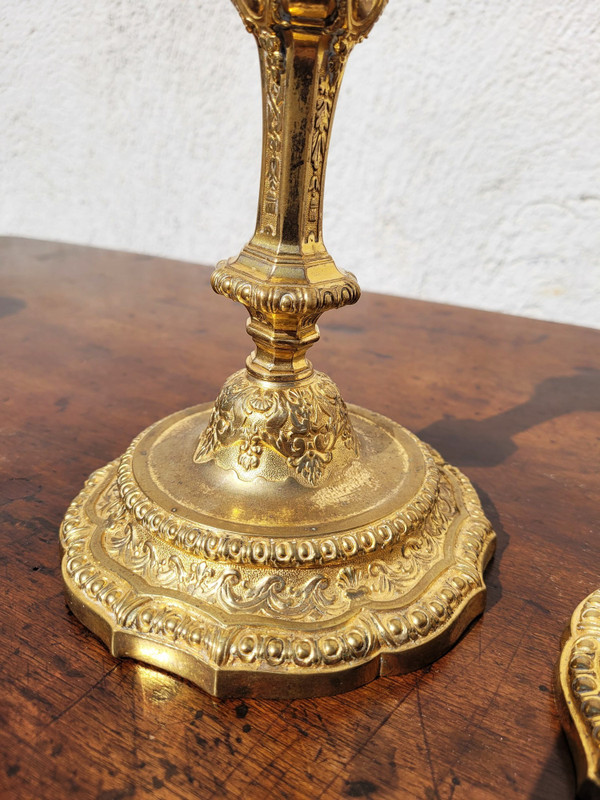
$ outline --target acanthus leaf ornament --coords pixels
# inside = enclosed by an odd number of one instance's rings
[[[306,381],[287,384],[267,384],[257,381],[242,370],[227,380],[217,399],[209,422],[200,439],[194,458],[198,464],[214,458],[225,468],[233,468],[240,478],[249,480],[260,475],[269,480],[285,481],[290,476],[303,486],[313,486],[324,481],[328,467],[335,455],[338,468],[358,455],[358,442],[350,422],[346,406],[333,382],[324,374],[315,372]]]

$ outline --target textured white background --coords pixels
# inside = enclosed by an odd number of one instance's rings
[[[353,51],[342,87],[329,162],[326,202],[326,242],[338,265],[354,271],[367,289],[600,327],[600,10],[596,0],[392,0],[368,40]],[[260,114],[258,63],[254,44],[227,0],[3,0],[0,9],[0,232],[147,252],[207,263],[236,253],[253,231],[259,166]]]

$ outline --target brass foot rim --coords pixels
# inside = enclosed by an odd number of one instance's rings
[[[408,673],[424,667],[437,660],[453,647],[475,619],[483,613],[486,600],[485,586],[467,600],[450,623],[437,633],[426,645],[398,653],[382,653],[367,661],[312,675],[290,674],[274,670],[259,673],[225,669],[216,671],[198,661],[193,655],[183,652],[171,644],[149,640],[130,630],[114,631],[101,614],[82,603],[77,593],[67,584],[65,593],[67,605],[77,619],[102,641],[114,657],[133,659],[176,675],[198,686],[212,696],[224,699],[258,697],[266,699],[297,699],[334,695],[354,690],[380,677],[389,677]],[[490,546],[487,561],[493,556],[494,547]]]

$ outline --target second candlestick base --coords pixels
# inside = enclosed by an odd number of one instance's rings
[[[192,457],[203,429],[208,425],[212,404],[205,404],[169,416],[142,432],[121,459],[95,472],[71,506],[61,527],[64,578],[69,605],[76,616],[98,635],[116,656],[130,656],[185,677],[215,696],[303,697],[348,691],[380,675],[407,672],[441,657],[485,606],[483,571],[493,552],[495,537],[469,481],[411,433],[385,417],[350,405],[348,411],[360,454],[334,483],[308,488],[291,479],[277,483],[260,478],[247,482],[215,463],[195,463]]]

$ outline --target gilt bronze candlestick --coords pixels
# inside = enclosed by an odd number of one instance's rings
[[[367,35],[386,3],[381,0],[233,0],[243,21],[258,43],[263,88],[263,149],[256,233],[237,258],[219,263],[211,281],[215,291],[243,304],[249,311],[247,329],[256,346],[244,369],[228,378],[215,402],[184,410],[154,424],[135,439],[123,457],[94,473],[68,511],[61,530],[64,581],[70,609],[119,656],[131,656],[184,676],[214,695],[307,696],[348,690],[381,675],[408,671],[436,659],[452,645],[486,603],[482,572],[493,551],[494,535],[468,480],[410,432],[376,413],[345,404],[332,380],[314,369],[305,354],[319,338],[317,321],[322,313],[359,300],[356,277],[337,268],[322,240],[323,182],[333,114],[346,60],[353,46]]]
[[[585,598],[574,611],[562,638],[559,659],[555,669],[554,682],[554,693],[559,716],[569,744],[575,765],[577,781],[577,797],[581,800],[600,800],[600,588]]]

